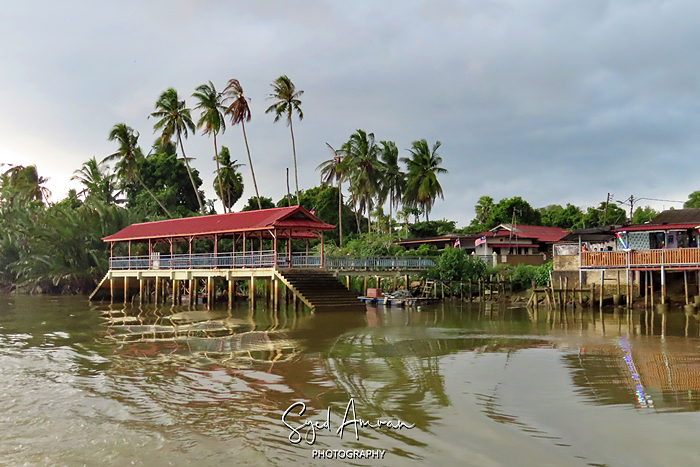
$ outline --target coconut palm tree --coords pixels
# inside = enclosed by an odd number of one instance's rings
[[[429,221],[429,213],[437,197],[444,198],[442,188],[437,178],[438,174],[448,173],[446,169],[439,166],[442,162],[442,158],[436,154],[441,144],[440,140],[436,142],[431,149],[426,140],[422,140],[412,142],[412,148],[408,150],[411,154],[411,158],[400,158],[407,165],[408,171],[406,187],[404,195],[404,204],[414,207],[420,207],[426,213],[426,221]]]
[[[397,211],[401,201],[406,184],[406,174],[402,172],[398,164],[399,160],[398,149],[395,143],[391,141],[381,141],[381,160],[384,167],[382,181],[383,179],[383,194],[388,196],[390,212],[389,213],[389,225],[390,231],[393,220],[393,208],[396,207]]]
[[[296,191],[297,204],[300,204],[298,177],[297,161],[293,128],[293,115],[296,111],[300,121],[303,119],[303,113],[300,106],[302,101],[298,98],[305,92],[302,90],[297,91],[292,81],[285,75],[276,79],[271,85],[275,91],[268,96],[268,99],[276,99],[277,101],[268,108],[265,113],[275,112],[275,117],[274,122],[279,121],[282,116],[286,116],[287,124],[290,128],[293,150]]]
[[[115,195],[116,187],[114,181],[114,175],[109,174],[106,165],[102,162],[98,162],[94,156],[85,162],[81,168],[75,171],[71,179],[80,182],[85,188],[78,194],[84,194],[87,199],[96,199],[110,204],[118,202]]]
[[[221,167],[219,173],[214,181],[214,190],[220,189],[221,191],[217,193],[225,207],[231,210],[232,206],[241,198],[244,188],[242,177],[237,169],[246,164],[238,164],[236,160],[231,160],[229,149],[223,145],[217,161]]]
[[[123,123],[115,124],[110,133],[108,139],[110,141],[117,141],[119,145],[118,151],[105,158],[102,162],[105,163],[116,161],[114,168],[117,178],[121,179],[124,184],[128,183],[132,180],[137,180],[141,185],[171,219],[173,217],[167,209],[153,193],[143,182],[140,177],[138,172],[140,163],[144,157],[141,149],[138,145],[139,134],[130,127]]]
[[[374,134],[358,129],[342,147],[343,159],[341,166],[341,170],[347,170],[350,183],[350,189],[359,202],[361,211],[367,210],[368,218],[368,232],[371,231],[371,222],[369,214],[372,210],[373,198],[379,192],[383,167],[378,158],[380,150],[375,141]]]
[[[22,204],[31,201],[38,201],[43,202],[51,196],[51,192],[43,184],[47,182],[47,178],[39,176],[36,166],[26,166],[8,164],[11,168],[4,172],[0,178],[0,198],[8,201],[12,203],[16,201]]]
[[[180,101],[176,90],[173,88],[169,88],[161,94],[155,105],[156,111],[149,116],[160,119],[154,125],[154,131],[160,130],[162,133],[161,137],[163,142],[169,141],[175,135],[182,152],[182,156],[200,208],[200,213],[204,213],[204,206],[192,174],[188,159],[185,153],[182,141],[182,134],[186,139],[189,131],[195,132],[195,125],[192,120],[190,109],[187,108],[184,100]]]
[[[333,180],[336,180],[338,187],[338,205],[339,239],[339,247],[342,247],[342,208],[343,204],[342,197],[342,185],[344,174],[344,172],[341,166],[342,160],[342,154],[334,149],[329,143],[325,143],[333,153],[333,158],[323,162],[316,169],[321,171],[321,179],[322,183],[328,184],[332,185]]]
[[[262,210],[262,206],[255,176],[246,133],[245,128],[245,122],[251,120],[251,114],[248,102],[249,99],[245,97],[240,82],[236,79],[230,79],[227,86],[222,93],[227,96],[223,102],[231,101],[226,108],[225,113],[230,116],[232,125],[241,124],[253,181],[259,208]]]
[[[217,136],[219,132],[224,133],[226,128],[224,116],[225,108],[222,104],[222,94],[217,92],[212,82],[210,80],[208,84],[204,84],[197,87],[196,92],[192,94],[199,102],[193,109],[200,109],[201,114],[197,124],[198,129],[204,127],[203,134],[207,135],[212,134],[213,138],[215,154],[213,159],[216,161],[216,170],[219,187],[217,191],[220,194],[224,193],[220,171],[219,154],[217,146]],[[221,197],[224,213],[227,213],[227,204]]]

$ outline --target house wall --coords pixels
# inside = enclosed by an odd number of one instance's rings
[[[547,256],[544,254],[531,254],[529,255],[496,255],[498,263],[501,264],[515,265],[522,264],[537,266],[539,266],[547,262]]]
[[[568,284],[578,284],[579,280],[579,255],[556,255],[553,259],[553,278],[556,282],[560,279],[568,278]],[[613,286],[616,288],[619,274],[619,280],[621,285],[626,285],[626,272],[623,268],[622,270],[609,270],[605,271],[605,282],[606,290]],[[600,285],[601,279],[601,274],[600,270],[584,270],[581,275],[584,286],[589,288],[591,284]],[[630,283],[639,286],[639,272],[635,271],[630,271]]]

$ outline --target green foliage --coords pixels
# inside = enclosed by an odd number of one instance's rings
[[[700,191],[695,191],[688,195],[688,199],[689,200],[684,203],[683,208],[688,209],[695,209],[700,208]]]
[[[472,223],[471,225],[458,229],[456,229],[454,233],[463,234],[469,234],[483,232],[489,229],[487,227],[485,224],[476,224]]]
[[[326,185],[322,185],[306,190],[299,191],[300,205],[309,211],[314,210],[314,215],[324,222],[338,226],[338,188],[333,186]],[[343,205],[342,211],[343,234],[346,240],[351,233],[356,231],[356,221],[353,213],[350,207]],[[325,233],[327,241],[338,243],[339,239],[338,229]],[[289,205],[289,200],[286,195],[277,202],[277,207],[284,207]],[[296,200],[292,198],[292,204]]]
[[[256,197],[250,197],[247,201],[246,205],[241,209],[241,212],[248,211],[257,210],[259,209],[258,198]],[[271,198],[265,197],[260,197],[260,204],[262,205],[262,209],[266,209],[275,208],[276,206]]]
[[[455,231],[456,221],[438,220],[436,221],[418,222],[408,226],[408,229],[410,238],[427,238],[452,233]]]
[[[218,167],[218,173],[213,182],[214,189],[224,205],[225,209],[231,209],[234,204],[242,197],[244,189],[244,185],[241,173],[237,169],[244,164],[238,164],[236,160],[231,160],[229,149],[223,145],[217,159]]]
[[[625,211],[615,204],[603,202],[597,208],[593,207],[588,207],[587,211],[583,218],[583,223],[585,228],[597,227],[601,226],[621,224],[627,221],[627,219]]]
[[[99,202],[83,203],[74,196],[47,208],[38,203],[22,206],[2,206],[3,227],[0,231],[0,286],[34,292],[86,293],[91,291],[107,271],[109,252],[109,247],[101,238],[142,219],[135,216],[133,212],[114,205]]]
[[[512,198],[505,198],[501,200],[493,208],[487,224],[489,229],[497,226],[500,224],[511,224],[515,219],[515,223],[529,225],[540,225],[541,221],[540,214],[537,210],[533,209],[531,205],[520,197],[517,196]]]
[[[548,284],[550,279],[550,274],[553,270],[553,263],[554,262],[550,261],[538,267],[537,267],[534,278],[537,286],[544,286]]]
[[[394,243],[395,238],[391,235],[379,234],[372,232],[349,240],[342,249],[338,250],[336,254],[363,257],[380,256],[395,256],[404,254],[405,248]]]
[[[404,195],[404,204],[421,209],[426,215],[426,221],[429,221],[429,214],[437,198],[444,198],[442,187],[437,178],[438,174],[447,174],[447,170],[441,166],[442,158],[436,154],[441,145],[439,140],[430,148],[426,139],[414,141],[409,151],[411,158],[400,158],[406,165],[408,170]]]
[[[499,265],[497,268],[488,270],[490,274],[497,274],[506,280],[510,280],[514,282],[516,287],[520,289],[529,289],[534,279],[537,286],[544,286],[548,284],[549,280],[549,274],[552,269],[552,263],[551,261],[540,266],[521,264],[515,266],[505,265]]]
[[[427,276],[447,281],[453,281],[476,280],[485,276],[487,272],[487,266],[481,259],[467,255],[464,250],[456,248],[445,248],[437,259],[435,267],[429,271]]]
[[[27,166],[15,165],[0,175],[0,199],[7,202],[23,204],[35,201],[42,202],[51,193],[42,185],[49,180],[38,175],[36,166]]]
[[[470,224],[475,225],[482,225],[486,224],[489,220],[491,216],[494,206],[494,201],[492,197],[488,196],[481,196],[477,202],[475,206],[475,211],[476,215]]]
[[[441,251],[435,249],[426,244],[421,244],[417,249],[413,250],[407,250],[406,253],[407,255],[423,257],[428,256],[433,256],[438,257],[441,253]]]
[[[574,229],[583,227],[583,220],[584,214],[582,210],[576,206],[567,203],[565,208],[560,205],[553,204],[539,209],[539,211],[541,218],[541,225],[546,226],[559,227],[565,229]]]
[[[639,207],[634,211],[633,216],[631,220],[632,224],[643,224],[650,221],[660,213],[649,206],[643,208]]]
[[[138,170],[140,182],[133,180],[123,187],[127,197],[127,206],[141,212],[149,219],[160,218],[163,213],[147,189],[149,189],[174,217],[187,217],[199,212],[199,205],[197,197],[193,191],[188,172],[182,160],[177,158],[173,152],[158,149],[156,153],[142,159]],[[196,169],[191,169],[192,178],[198,188],[202,185],[202,181]],[[205,195],[200,190],[200,195],[203,200]]]

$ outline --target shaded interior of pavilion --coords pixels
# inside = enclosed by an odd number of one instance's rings
[[[224,214],[134,224],[102,239],[110,244],[110,269],[178,269],[254,267],[264,267],[323,266],[325,249],[324,232],[335,229],[335,226],[323,222],[300,206]]]

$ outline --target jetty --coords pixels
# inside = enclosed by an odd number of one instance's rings
[[[278,310],[283,300],[296,308],[304,306],[312,310],[342,307],[364,307],[357,294],[351,291],[349,277],[355,275],[367,276],[402,278],[408,283],[410,273],[418,272],[434,265],[433,260],[407,257],[375,258],[325,257],[324,233],[336,228],[323,222],[301,206],[288,207],[184,218],[134,224],[102,239],[110,244],[109,269],[89,300],[101,300],[147,303],[196,306],[199,298],[210,308],[218,297],[224,297],[230,309],[236,297],[245,292],[251,306],[261,297]],[[338,274],[347,277],[344,285],[338,278]],[[309,241],[317,243],[312,252]]]

